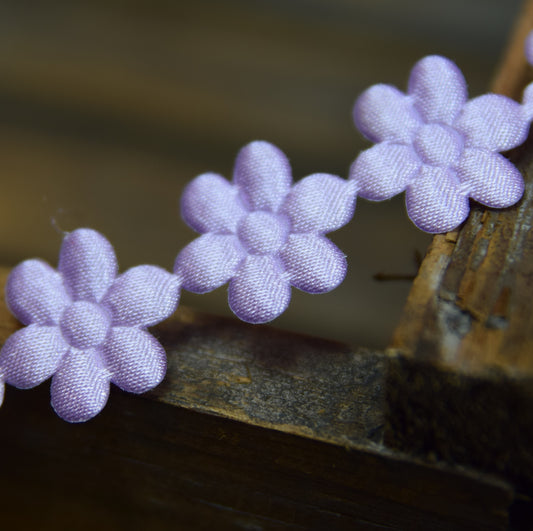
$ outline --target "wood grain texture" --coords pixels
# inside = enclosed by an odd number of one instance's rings
[[[259,327],[242,323],[234,319],[225,319],[203,314],[187,309],[180,309],[177,316],[157,328],[157,333],[171,355],[168,377],[151,395],[166,403],[220,415],[258,426],[267,427],[351,447],[360,443],[380,442],[383,434],[383,397],[385,366],[384,354],[363,349],[355,350],[342,344],[281,331],[268,327]]]
[[[392,342],[397,355],[390,363],[387,379],[385,444],[429,460],[435,459],[467,464],[502,474],[511,479],[523,495],[528,521],[533,521],[533,316],[531,309],[533,290],[533,136],[528,142],[508,155],[525,177],[525,193],[521,201],[513,207],[499,211],[484,208],[473,204],[471,214],[465,224],[456,232],[435,237],[413,286]],[[496,77],[495,88],[515,97],[532,78],[531,69],[525,67],[522,49],[518,44],[533,26],[533,2],[527,2],[502,70]]]
[[[2,452],[10,458],[3,461],[0,488],[0,506],[3,524],[23,528],[55,529],[62,528],[91,529],[340,529],[506,529],[513,492],[508,484],[483,475],[421,464],[379,448],[348,447],[331,444],[202,413],[200,406],[194,410],[113,390],[108,406],[98,417],[86,424],[69,425],[54,416],[48,404],[48,387],[43,385],[33,391],[10,390],[6,402],[0,410]]]
[[[533,290],[531,280],[533,257],[533,239],[531,235],[533,191],[532,139],[509,155],[511,159],[523,174],[526,186],[524,196],[516,206],[502,210],[491,210],[472,204],[471,216],[458,231],[435,237],[416,279],[391,343],[392,347],[402,349],[422,359],[430,358],[455,369],[477,373],[496,368],[522,376],[529,376],[533,370],[533,358],[530,354],[533,336],[533,324],[530,320],[530,301]],[[533,1],[524,3],[522,15],[517,21],[515,30],[502,64],[493,82],[493,91],[519,98],[525,85],[533,79],[533,75],[524,58],[523,47],[524,38],[533,27]]]
[[[0,450],[10,458],[3,462],[0,502],[3,523],[25,527],[93,529],[379,529],[504,529],[514,495],[511,484],[485,474],[436,464],[424,464],[386,448],[382,443],[386,392],[388,356],[383,353],[353,349],[337,343],[207,315],[182,307],[170,320],[154,329],[169,355],[168,372],[164,382],[154,391],[140,397],[113,389],[105,411],[86,424],[70,425],[58,419],[50,408],[47,383],[33,390],[19,391],[9,386],[0,413]],[[0,303],[0,318],[5,336],[19,327]],[[32,510],[26,511],[30,497]]]
[[[533,291],[533,234],[530,230],[533,222],[533,143],[530,139],[512,158],[524,176],[526,184],[524,197],[516,206],[499,212],[473,205],[470,217],[458,233],[436,237],[415,283],[391,346],[409,351],[419,359],[433,360],[457,370],[479,374],[496,369],[524,378],[533,376],[533,323],[530,310]]]

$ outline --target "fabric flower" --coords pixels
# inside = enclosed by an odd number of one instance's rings
[[[520,145],[526,139],[529,124],[521,105],[502,95],[488,94],[467,101],[467,87],[462,74],[455,64],[443,57],[429,56],[418,62],[410,74],[407,95],[388,85],[375,85],[364,92],[355,103],[354,114],[355,124],[365,136],[377,144],[359,155],[350,170],[350,179],[357,182],[359,196],[380,202],[405,190],[408,215],[419,228],[430,233],[446,232],[455,228],[463,222],[469,213],[469,197],[489,207],[502,208],[511,206],[522,197],[524,186],[522,176],[511,162],[498,153]]]
[[[33,388],[52,376],[51,393],[52,405],[58,415],[69,422],[84,422],[99,413],[107,401],[111,382],[127,392],[142,393],[158,385],[166,373],[166,356],[161,344],[145,329],[168,317],[175,311],[179,297],[179,279],[157,266],[141,265],[117,276],[117,262],[113,248],[103,236],[91,229],[78,229],[68,234],[62,244],[57,271],[41,260],[28,260],[15,267],[8,277],[6,288],[6,300],[11,311],[26,327],[10,336],[0,352],[1,400],[4,382],[23,389]]]
[[[197,293],[209,292],[229,281],[229,305],[238,318],[251,323],[265,323],[279,316],[289,305],[292,286],[309,293],[322,293],[332,290],[343,281],[346,271],[346,259],[342,252],[324,235],[343,226],[352,218],[355,202],[355,186],[350,182],[329,174],[313,174],[292,185],[291,169],[287,158],[278,148],[266,142],[256,141],[244,147],[237,156],[232,184],[219,175],[211,173],[201,174],[185,188],[181,203],[182,215],[187,224],[202,235],[182,250],[177,257],[174,270],[181,280],[185,289]]]

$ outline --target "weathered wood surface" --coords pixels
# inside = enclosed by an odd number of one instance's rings
[[[114,391],[105,410],[94,420],[82,425],[69,425],[54,416],[47,402],[48,389],[44,386],[31,391],[10,390],[7,403],[0,409],[2,461],[0,489],[0,505],[3,527],[17,529],[184,529],[340,529],[344,530],[365,529],[505,529],[512,490],[504,483],[477,476],[421,465],[386,454],[345,448],[225,419]]]
[[[530,353],[533,342],[533,325],[530,300],[533,289],[530,278],[533,266],[533,237],[530,233],[532,220],[533,186],[533,139],[509,156],[525,176],[526,188],[523,199],[515,206],[505,210],[491,210],[472,203],[471,215],[459,230],[448,234],[435,236],[414,283],[392,341],[392,346],[409,351],[417,357],[434,359],[453,368],[478,373],[497,367],[509,372],[527,375],[533,372],[533,357]],[[502,65],[496,74],[492,87],[492,91],[520,99],[524,86],[533,80],[533,70],[526,62],[523,50],[525,37],[533,27],[533,2],[528,0],[517,23]]]
[[[526,187],[524,196],[517,206],[501,211],[492,210],[473,205],[471,214],[464,226],[458,232],[436,237],[422,266],[393,341],[393,347],[409,350],[416,358],[439,362],[447,367],[474,374],[482,374],[498,369],[512,376],[527,378],[533,376],[533,319],[531,309],[531,299],[533,292],[533,183],[533,141],[529,140],[512,158],[525,177]]]
[[[8,388],[0,414],[0,448],[5,457],[1,468],[0,503],[3,524],[51,529],[70,527],[78,529],[372,529],[505,529],[514,495],[511,485],[486,475],[416,462],[404,455],[391,452],[382,445],[387,357],[381,353],[351,349],[345,345],[205,315],[182,307],[172,319],[154,330],[170,355],[167,378],[156,390],[141,397],[114,390],[104,411],[87,424],[70,425],[57,418],[50,408],[47,383],[30,392]],[[0,305],[3,339],[20,325],[10,318],[4,303]]]
[[[342,344],[280,331],[273,328],[252,326],[237,321],[206,315],[185,308],[178,311],[178,318],[170,320],[157,328],[158,335],[171,352],[168,376],[150,395],[166,403],[208,413],[213,413],[251,424],[306,436],[348,447],[359,444],[380,443],[383,436],[383,398],[385,367],[385,357],[383,353],[361,349],[355,350]]]

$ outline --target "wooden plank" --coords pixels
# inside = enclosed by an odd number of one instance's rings
[[[531,309],[533,287],[533,136],[526,143],[509,155],[524,176],[526,185],[524,197],[516,206],[499,211],[473,205],[470,217],[457,232],[435,237],[414,283],[392,343],[397,355],[389,366],[387,386],[385,437],[387,444],[415,455],[457,463],[464,463],[505,475],[515,483],[524,496],[524,510],[532,521],[533,475],[533,320]],[[525,65],[522,49],[523,38],[533,26],[533,2],[528,2],[500,74],[496,76],[495,88],[512,95],[519,94],[531,77],[531,69]]]
[[[383,397],[385,366],[385,357],[383,353],[362,349],[354,350],[343,344],[281,331],[270,327],[259,327],[245,324],[236,320],[211,316],[183,308],[178,311],[178,318],[170,320],[157,328],[157,333],[171,354],[168,377],[151,395],[166,403],[223,416],[258,426],[266,427],[350,447],[361,443],[380,442],[383,434]]]
[[[365,350],[355,351],[340,344],[210,316],[181,307],[174,317],[154,330],[170,355],[168,373],[161,387],[141,397],[113,390],[108,404],[102,413],[86,424],[70,425],[57,418],[49,406],[48,384],[25,392],[8,387],[0,415],[0,450],[10,458],[3,461],[0,500],[3,521],[48,529],[69,526],[85,529],[147,528],[172,529],[242,529],[404,529],[413,525],[421,529],[502,529],[506,524],[513,491],[508,484],[485,475],[433,465],[428,466],[391,452],[382,445],[387,355]],[[3,339],[18,327],[2,302],[0,309]],[[35,500],[35,510],[25,511],[29,497]]]
[[[4,525],[15,524],[15,528],[138,529],[408,529],[505,529],[512,491],[503,483],[480,477],[424,466],[375,452],[353,450],[203,414],[114,391],[110,403],[104,412],[88,424],[70,426],[54,417],[46,402],[47,388],[40,388],[32,391],[16,392],[12,402],[0,409],[0,420],[3,428],[1,449],[10,458],[3,461],[0,503]]]

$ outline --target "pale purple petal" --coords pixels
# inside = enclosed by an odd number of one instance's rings
[[[234,170],[234,182],[239,187],[241,196],[250,210],[266,210],[272,212],[277,212],[290,189],[292,183],[291,168],[288,160],[284,153],[275,146],[267,142],[261,141],[254,141],[242,148],[237,157]]]
[[[91,229],[82,228],[69,233],[65,238],[61,248],[58,269],[64,276],[67,290],[74,300],[85,300],[93,302],[99,302],[115,278],[118,267],[114,251],[110,243],[99,233]]]
[[[530,31],[525,40],[524,47],[526,59],[527,60],[529,64],[533,65],[533,31]]]
[[[410,74],[408,89],[408,94],[413,97],[415,106],[422,116],[425,122],[437,122],[451,125],[467,100],[467,86],[461,71],[453,62],[446,58],[438,56],[427,56],[416,63]]]
[[[0,376],[0,406],[2,406],[4,397],[5,389],[5,385],[3,380]]]
[[[102,350],[105,362],[111,374],[111,381],[123,390],[134,393],[142,393],[156,387],[162,380],[166,372],[166,355],[164,349],[150,333],[140,329],[124,327],[115,327],[112,331]]]
[[[237,271],[239,265],[246,255],[236,237],[232,235],[221,235],[210,233],[201,236],[190,243],[177,256],[173,272],[181,279],[183,288],[194,293],[205,293],[213,290],[225,284]]]
[[[505,151],[522,144],[528,136],[529,122],[523,114],[522,106],[516,102],[504,96],[495,94],[487,94],[471,100],[466,104],[453,126],[466,137],[466,146],[494,151]]]
[[[426,232],[433,233],[442,233],[450,231],[458,227],[466,218],[469,212],[469,205],[468,196],[462,189],[457,176],[454,172],[446,168],[429,166],[424,165],[415,181],[406,189],[406,203],[408,215],[418,228]]]
[[[322,293],[330,291],[337,287],[343,280],[346,274],[347,266],[345,255],[327,238],[313,234],[292,234],[286,246],[281,251],[280,256],[287,271],[290,275],[290,281],[293,286],[308,293]]]
[[[515,204],[522,197],[524,189],[524,182],[521,174],[515,166],[501,154],[475,149],[465,149],[457,171],[465,189],[473,199],[487,206],[494,208],[505,208]]]
[[[358,195],[368,200],[377,201],[388,199],[404,191],[406,187],[420,169],[421,164],[419,158],[410,146],[391,144],[385,142],[376,145],[362,152],[351,166],[349,178],[357,183]]]
[[[84,351],[72,349],[66,356],[59,369],[52,378],[51,392],[52,406],[57,414],[66,421],[75,423],[84,422],[92,418],[102,410],[108,399],[111,375],[102,362],[99,353],[94,350]]]
[[[181,212],[184,220],[191,228],[200,233],[213,232],[229,234],[235,232],[238,222],[247,212],[239,196],[239,189],[221,176],[213,173],[206,173],[195,178],[184,190],[181,201]]]
[[[533,118],[533,83],[530,83],[524,90],[523,97],[522,114],[522,118],[530,122]]]
[[[24,261],[13,269],[9,275],[6,285],[6,302],[12,313],[25,325],[34,323],[51,325],[57,324],[62,313],[66,306],[70,301],[64,286],[62,276],[46,263],[40,260],[33,259]]]
[[[102,305],[109,309],[112,317],[113,326],[153,326],[173,314],[178,304],[180,288],[180,283],[178,278],[159,267],[148,265],[142,265],[130,269],[117,277],[102,300]]]
[[[356,126],[364,136],[374,142],[389,141],[394,142],[409,143],[416,129],[422,124],[420,116],[414,107],[411,99],[393,86],[379,84],[371,87],[361,94],[354,105],[353,116]]]
[[[57,326],[44,326],[33,324],[27,327],[17,331],[8,338],[0,352],[0,372],[7,383],[22,389],[32,388],[47,380],[56,370],[67,351],[68,347]]]
[[[265,323],[278,317],[288,306],[291,295],[291,289],[289,281],[279,262],[272,256],[249,255],[239,270],[238,275],[231,280],[229,286],[229,303],[231,310],[242,320],[253,324]]]
[[[354,183],[329,174],[313,174],[299,181],[292,189],[286,199],[281,211],[288,215],[292,223],[292,232],[317,232],[326,233],[338,229],[347,223],[352,218],[355,206],[356,189]]]

